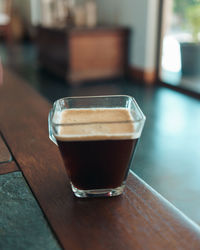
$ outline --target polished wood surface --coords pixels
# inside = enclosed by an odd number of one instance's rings
[[[74,28],[70,29],[59,29],[38,27],[37,41],[39,54],[39,60],[40,64],[55,73],[67,79],[69,83],[75,84],[76,83],[80,83],[87,80],[118,77],[122,76],[126,74],[128,58],[128,45],[129,31],[127,28],[117,27],[98,27],[90,29],[86,28],[78,29]]]
[[[11,162],[5,163],[1,163],[0,166],[0,174],[5,174],[17,171],[19,171],[19,169],[15,162],[13,161]]]
[[[13,161],[12,156],[7,146],[5,141],[4,140],[0,134],[0,174],[4,174],[17,171],[19,170],[15,162]]]
[[[5,106],[7,109],[0,109],[0,129],[24,175],[43,211],[48,221],[64,249],[180,249],[200,249],[200,228],[134,174],[130,174],[128,179],[127,186],[123,195],[119,197],[103,199],[78,199],[73,196],[65,170],[57,148],[48,138],[47,123],[47,118],[50,108],[50,104],[45,100],[34,90],[14,74],[7,72],[5,74],[5,84],[1,87],[0,96],[0,106]]]
[[[8,162],[12,160],[11,154],[10,153],[4,141],[3,140],[3,139],[0,134],[0,163]]]

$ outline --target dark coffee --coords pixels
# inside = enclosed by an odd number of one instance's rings
[[[60,151],[62,155],[68,175],[73,185],[78,189],[83,190],[106,189],[113,189],[121,186],[126,178],[131,160],[138,140],[138,136],[134,128],[132,117],[128,109],[122,108],[102,109],[79,109],[63,110],[60,120],[61,125],[56,138]]]
[[[131,139],[129,140],[111,140],[89,141],[57,141],[65,164],[68,175],[72,183],[76,188],[84,190],[91,189],[96,189],[115,188],[121,186],[125,178],[129,168],[129,164],[132,156],[134,152],[138,139]]]

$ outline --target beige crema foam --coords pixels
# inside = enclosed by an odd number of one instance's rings
[[[54,136],[59,140],[64,141],[101,140],[131,139],[138,138],[136,131],[134,131],[133,119],[128,109],[124,108],[98,108],[96,109],[69,109],[62,111],[56,123],[65,124],[60,126],[59,125],[58,134]]]

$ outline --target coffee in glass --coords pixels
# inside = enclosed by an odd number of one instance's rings
[[[121,194],[124,188],[126,179],[132,158],[145,121],[145,117],[133,98],[128,96],[101,96],[97,97],[80,97],[64,98],[55,102],[52,110],[49,116],[49,129],[50,137],[58,146],[62,156],[72,187],[74,194],[79,197],[114,196]]]

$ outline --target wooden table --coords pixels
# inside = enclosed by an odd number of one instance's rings
[[[153,249],[200,249],[200,227],[193,222],[138,177],[130,172],[125,192],[122,196],[112,198],[80,199],[74,197],[57,148],[48,138],[47,123],[47,117],[51,105],[28,85],[15,75],[9,72],[5,72],[5,83],[0,89],[0,129],[2,137],[0,144],[4,151],[0,156],[4,163],[4,167],[0,174],[15,171],[22,171],[47,220],[60,244],[65,249],[75,250],[82,249],[90,250],[97,249]]]

